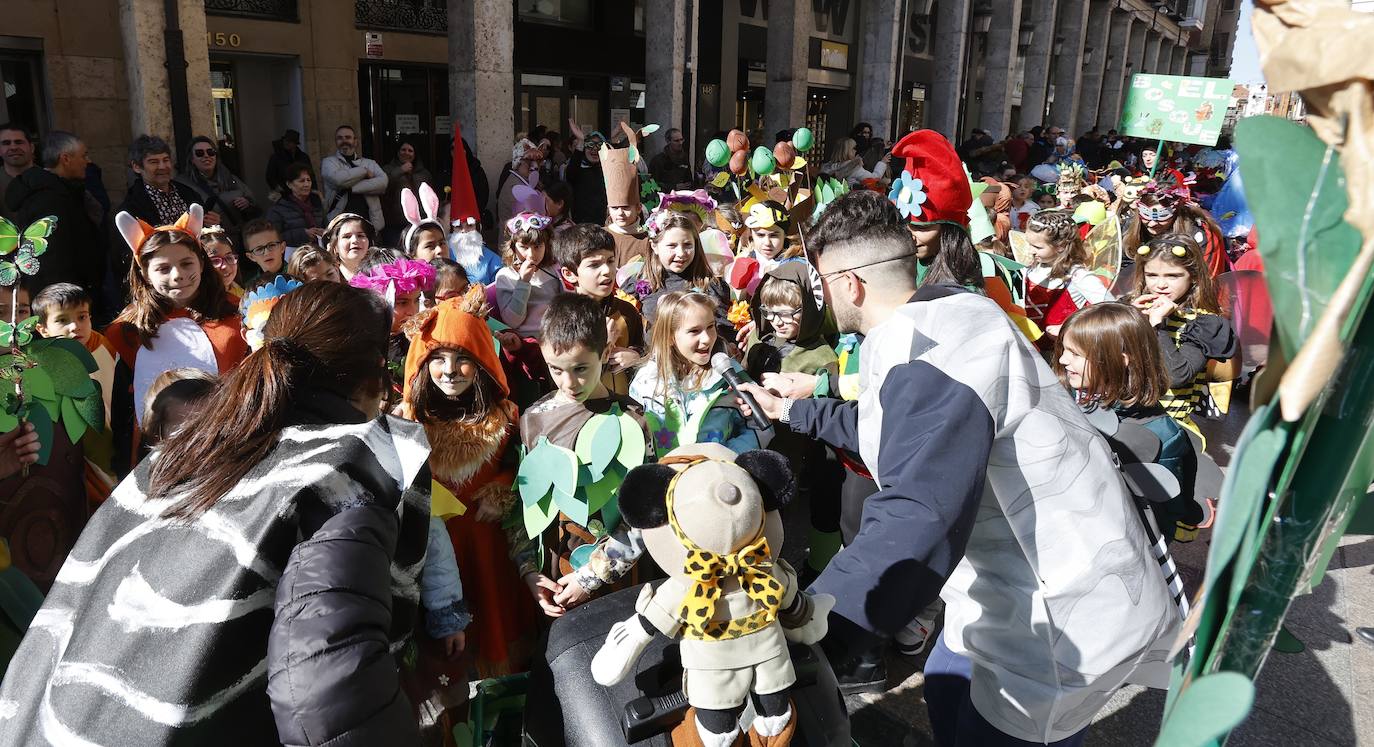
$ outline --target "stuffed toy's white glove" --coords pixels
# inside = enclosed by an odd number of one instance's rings
[[[630,672],[636,662],[652,639],[652,634],[648,633],[640,621],[638,614],[625,620],[618,622],[611,628],[603,645],[598,651],[591,664],[591,672],[595,681],[604,686],[612,686],[623,680]]]
[[[784,626],[784,632],[786,639],[791,642],[810,645],[822,640],[828,630],[828,615],[836,602],[835,596],[827,594],[817,594],[809,596],[813,608],[809,619],[799,626],[791,627]]]

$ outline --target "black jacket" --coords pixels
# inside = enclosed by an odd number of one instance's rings
[[[86,208],[84,181],[64,179],[43,168],[33,167],[13,180],[4,197],[7,206],[21,231],[32,222],[47,216],[56,216],[57,222],[49,239],[47,251],[40,259],[40,270],[32,279],[33,292],[53,283],[70,282],[81,286],[94,296],[104,276],[104,252],[97,228],[91,221]]]
[[[281,196],[268,210],[267,217],[277,230],[283,240],[290,246],[315,245],[315,241],[306,231],[310,228],[323,228],[326,224],[326,216],[322,200],[318,193],[312,192],[309,198],[313,210],[310,219],[289,194]]]
[[[296,546],[276,589],[275,619],[268,640],[268,692],[281,743],[287,745],[419,744],[419,734],[411,705],[401,690],[396,663],[389,651],[389,629],[391,625],[391,563],[398,541],[399,521],[395,511],[374,503],[343,511],[330,518],[310,539]]]
[[[265,180],[269,188],[276,190],[285,194],[287,190],[285,186],[285,171],[291,164],[299,162],[311,167],[312,178],[314,178],[315,171],[310,158],[304,150],[299,148],[293,153],[287,149],[280,139],[272,142],[273,151],[267,163],[265,174]]]
[[[150,196],[149,196],[143,179],[139,176],[129,187],[122,203],[117,207],[115,212],[127,212],[154,227],[164,225]],[[117,235],[111,241],[112,250],[110,254],[111,267],[117,280],[126,278],[132,254],[129,248],[122,238]],[[173,181],[172,185],[188,208],[193,204],[200,204],[205,211],[210,209],[205,206],[203,198],[193,189],[183,184]]]

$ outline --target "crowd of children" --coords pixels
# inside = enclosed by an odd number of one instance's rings
[[[714,441],[736,452],[769,447],[790,458],[813,529],[803,542],[809,573],[818,574],[841,546],[841,495],[874,489],[858,461],[806,437],[753,429],[716,360],[755,380],[787,387],[788,396],[857,397],[845,382],[857,369],[862,338],[838,334],[825,285],[804,252],[804,228],[824,207],[793,183],[759,176],[758,195],[720,204],[706,193],[665,195],[651,213],[642,208],[634,165],[601,156],[608,205],[601,225],[572,223],[572,190],[558,182],[495,230],[507,237],[496,252],[484,245],[473,220],[458,215],[450,231],[429,188],[401,196],[409,226],[396,250],[379,246],[368,218],[347,212],[329,222],[318,245],[289,246],[265,219],[245,224],[240,247],[222,230],[201,227],[198,207],[174,225],[151,227],[121,213],[117,223],[133,255],[129,273],[130,303],[102,334],[92,328],[90,299],[74,285],[19,289],[17,310],[5,288],[0,313],[38,316],[42,336],[77,338],[98,360],[113,441],[96,467],[119,477],[175,432],[187,413],[215,393],[217,379],[248,357],[254,310],[306,282],[339,282],[376,291],[393,307],[388,412],[423,424],[430,441],[434,517],[424,586],[429,660],[440,662],[412,695],[438,698],[440,709],[462,698],[436,682],[521,671],[530,664],[542,615],[556,617],[589,599],[659,572],[641,561],[643,542],[606,501],[625,471],[606,470],[551,506],[533,503],[551,519],[540,525],[515,478],[523,463],[554,447],[575,474],[589,469],[587,441],[608,415],[623,424],[621,447],[646,464],[685,444]],[[920,199],[895,187],[891,199],[909,225],[922,283],[964,286],[1029,319],[1029,333],[1085,407],[1106,408],[1151,430],[1162,442],[1159,460],[1182,475],[1194,452],[1183,433],[1237,354],[1237,340],[1218,302],[1209,240],[1178,232],[1145,235],[1130,251],[1138,269],[1129,299],[1114,304],[1110,278],[1094,272],[1086,255],[1081,222],[1070,209],[1035,209],[1023,185],[1013,184],[993,208],[1008,213],[1034,254],[1022,286],[979,252],[968,236],[969,214],[980,207],[948,142],[921,131],[893,148]],[[1162,509],[1160,525],[1196,528],[1204,519],[1191,495]],[[1140,220],[1153,232],[1159,201],[1151,197]]]

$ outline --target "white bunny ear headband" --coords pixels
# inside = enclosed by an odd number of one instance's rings
[[[412,239],[423,228],[431,227],[436,228],[442,233],[447,234],[444,225],[438,220],[439,212],[439,197],[427,183],[422,183],[418,190],[418,199],[415,191],[408,188],[402,189],[401,200],[404,214],[409,224],[403,238],[403,246],[409,253]]]
[[[156,227],[126,212],[121,212],[115,217],[116,226],[135,257],[139,255],[142,247],[153,234],[159,231],[180,231],[188,234],[198,243],[201,230],[203,226],[203,208],[198,204],[192,204],[187,211],[175,223]]]

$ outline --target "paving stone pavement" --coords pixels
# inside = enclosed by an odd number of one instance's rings
[[[1374,744],[1374,646],[1353,636],[1355,627],[1374,625],[1374,536],[1346,536],[1321,584],[1310,594],[1295,599],[1287,617],[1287,629],[1306,646],[1299,654],[1271,653],[1259,675],[1255,707],[1246,721],[1230,737],[1228,745],[1278,747]],[[894,745],[917,747],[934,744],[922,696],[924,655],[913,660],[892,656],[889,661],[889,691],[878,695],[857,695],[845,699],[851,715],[852,737],[861,746]],[[1088,747],[1132,747],[1152,745],[1159,731],[1166,692],[1133,686],[1121,689],[1095,720],[1086,740]],[[1224,469],[1247,413],[1242,405],[1224,421],[1204,426],[1209,440],[1209,452]],[[1207,536],[1196,542],[1172,548],[1188,588],[1195,588],[1206,562]]]

